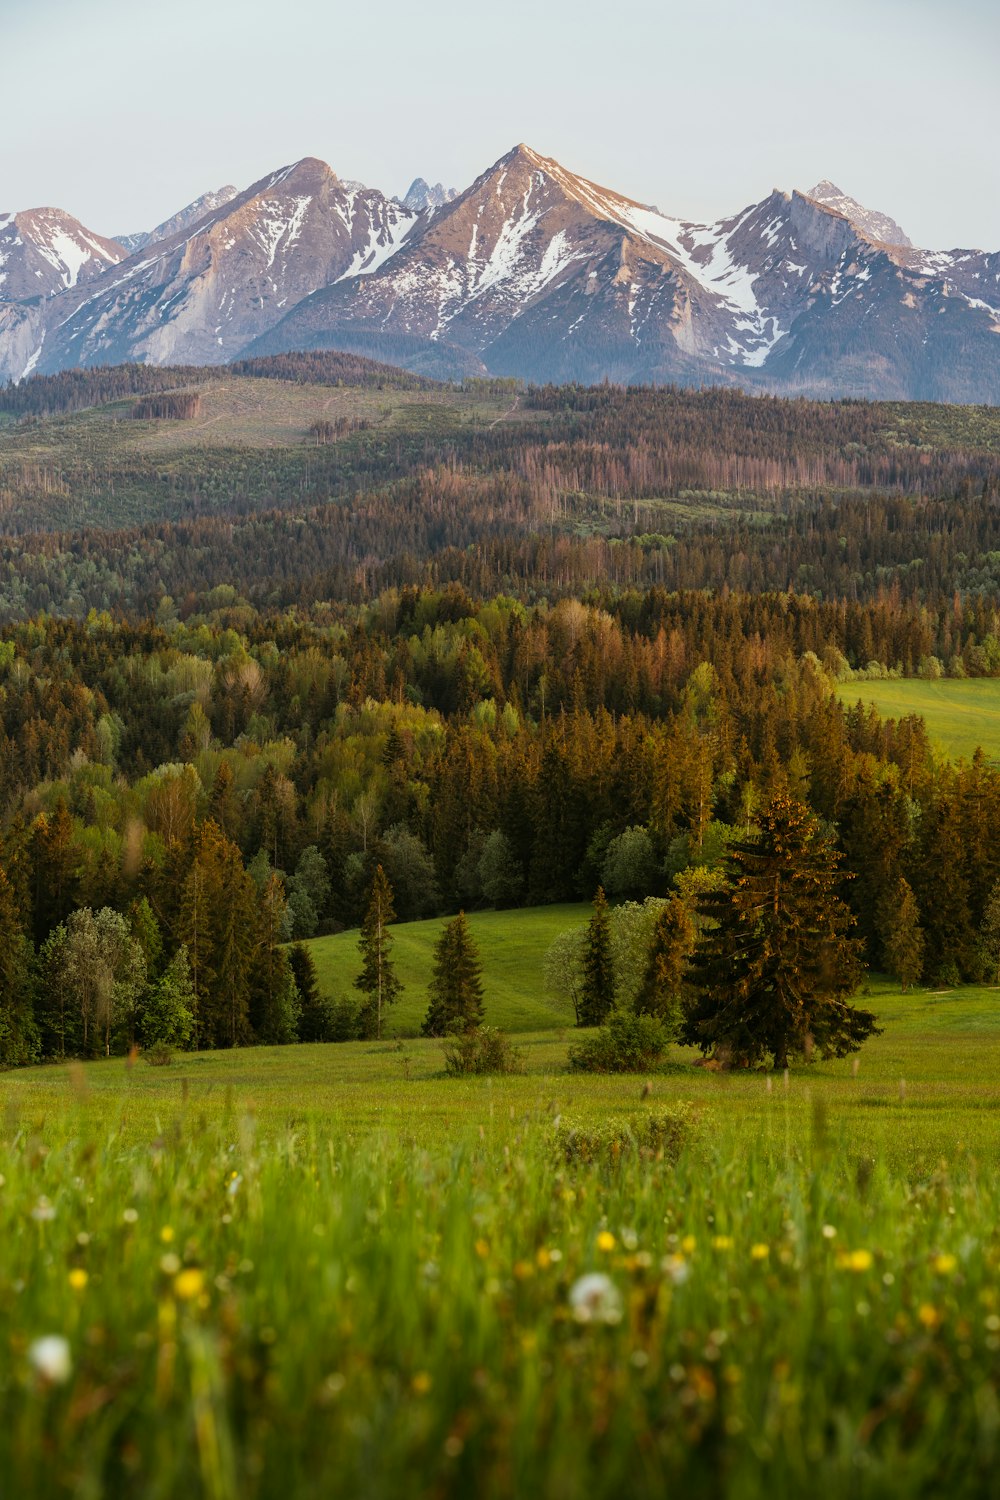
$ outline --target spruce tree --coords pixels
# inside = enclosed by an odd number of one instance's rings
[[[981,928],[981,937],[985,955],[990,962],[994,976],[994,983],[1000,985],[1000,880],[992,888],[986,900]]]
[[[250,980],[261,937],[262,913],[255,884],[243,865],[239,849],[224,836],[219,826],[210,820],[196,830],[188,870],[182,880],[175,938],[187,947],[192,982],[196,997],[197,1038],[199,1045],[211,1047],[234,1046],[253,1039],[249,1020]]]
[[[34,898],[35,932],[36,941],[41,943],[52,929],[64,920],[75,907],[79,883],[80,857],[76,842],[73,822],[64,798],[60,797],[51,816],[41,813],[33,826],[31,849],[35,889]]]
[[[685,904],[678,895],[672,895],[661,909],[653,931],[645,972],[635,1002],[635,1011],[655,1016],[665,1022],[676,1024],[679,1017],[689,961],[693,952],[696,936],[694,924]]]
[[[381,1039],[385,1008],[395,1002],[402,989],[389,955],[393,940],[387,928],[395,918],[392,889],[380,863],[376,868],[367,908],[361,927],[359,946],[363,964],[362,972],[354,982],[365,998],[360,1008],[364,1036]]]
[[[751,1066],[772,1059],[775,1067],[785,1068],[793,1056],[843,1056],[878,1030],[873,1013],[849,1005],[862,975],[859,940],[849,934],[854,919],[837,893],[840,856],[807,807],[780,792],[760,817],[758,836],[731,846],[727,862],[728,887],[703,899],[698,910],[716,925],[705,930],[695,951],[691,972],[698,992],[685,1014],[681,1040],[726,1058],[732,1065]]]
[[[33,1011],[30,977],[30,946],[20,922],[15,893],[4,870],[0,866],[0,1065],[8,1066],[37,1061],[39,1049],[39,1037]]]
[[[607,902],[603,888],[598,887],[593,903],[593,911],[586,932],[583,963],[584,970],[578,1010],[578,1026],[595,1026],[603,1024],[615,1004],[615,986],[612,958],[610,924]]]
[[[484,1014],[480,959],[463,911],[446,925],[436,945],[432,977],[428,988],[431,1000],[421,1033],[426,1036],[441,1036],[469,1031],[482,1022]]]
[[[288,957],[299,998],[298,1039],[304,1042],[327,1042],[333,1040],[335,1027],[332,1002],[321,994],[316,967],[311,951],[304,943],[295,943],[288,949]]]
[[[885,963],[890,974],[898,980],[903,991],[919,979],[923,967],[924,941],[916,899],[908,882],[903,878],[899,878],[892,893],[881,903],[878,914],[878,923]]]

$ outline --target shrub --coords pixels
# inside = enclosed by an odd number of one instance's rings
[[[557,1129],[556,1142],[558,1154],[569,1164],[614,1164],[637,1156],[674,1163],[694,1136],[694,1122],[688,1105],[680,1104],[657,1113],[583,1127],[567,1122],[561,1123]]]
[[[474,1028],[450,1040],[445,1047],[445,1068],[449,1075],[517,1074],[523,1072],[523,1055],[506,1034],[494,1027],[483,1025]]]
[[[593,1035],[570,1049],[569,1059],[571,1068],[583,1071],[602,1073],[648,1072],[660,1063],[670,1041],[669,1033],[659,1017],[619,1009],[612,1012],[606,1024]]]
[[[171,1065],[174,1060],[173,1052],[169,1044],[161,1041],[142,1051],[142,1056],[148,1065],[158,1067]]]

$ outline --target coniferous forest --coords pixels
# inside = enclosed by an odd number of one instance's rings
[[[934,748],[919,717],[884,721],[861,702],[868,679],[1000,677],[1000,420],[994,410],[783,401],[724,390],[522,389],[508,381],[442,386],[349,356],[315,355],[245,362],[224,372],[126,367],[28,380],[0,395],[0,1062],[174,1044],[210,1047],[377,1033],[370,1002],[320,1003],[299,940],[363,924],[379,871],[397,919],[589,899],[637,900],[683,890],[685,871],[731,872],[776,807],[797,808],[850,925],[848,968],[947,984],[988,975],[1000,868],[1000,772],[989,751],[955,764]]]

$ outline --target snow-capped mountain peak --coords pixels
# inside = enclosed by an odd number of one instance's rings
[[[182,210],[175,231],[144,245],[96,285],[70,301],[46,337],[38,369],[57,368],[65,364],[137,359],[153,362],[220,362],[232,357],[316,288],[372,271],[394,253],[419,216],[373,189],[346,187],[327,164],[316,158],[306,158],[273,172],[232,199],[224,189],[217,204],[201,216]]]
[[[0,299],[23,300],[48,297],[94,279],[125,258],[126,251],[120,244],[97,235],[62,209],[43,207],[0,215]]]
[[[823,179],[805,195],[842,215],[867,238],[877,243],[910,247],[911,241],[896,221],[884,213],[866,208],[827,179]]]

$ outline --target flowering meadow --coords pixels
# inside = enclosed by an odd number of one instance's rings
[[[997,1058],[991,996],[946,1028],[890,1026],[861,1064],[824,1064],[783,1079],[717,1077],[686,1067],[654,1079],[576,1078],[565,1071],[566,1038],[533,1038],[521,1077],[448,1080],[437,1043],[290,1048],[183,1058],[163,1069],[111,1061],[0,1077],[0,1489],[4,1495],[255,1500],[259,1497],[616,1496],[984,1496],[1000,1491],[1000,1203],[991,1084]]]

